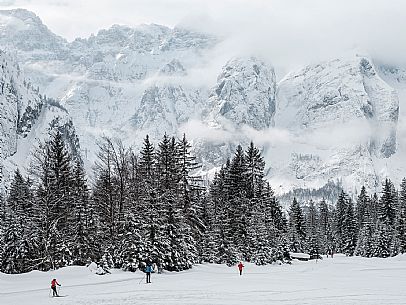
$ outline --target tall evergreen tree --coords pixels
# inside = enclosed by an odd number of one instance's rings
[[[304,251],[305,245],[306,234],[305,229],[305,221],[302,209],[299,204],[295,197],[290,207],[289,216],[289,227],[291,250],[295,252],[300,252]]]
[[[243,170],[245,171],[244,175],[244,179],[246,182],[246,188],[245,192],[248,199],[259,198],[263,192],[264,186],[264,171],[265,163],[262,157],[258,148],[254,146],[253,142],[251,142],[248,148],[242,161],[244,162]]]
[[[374,226],[372,217],[370,213],[370,208],[367,206],[364,211],[363,218],[362,216],[363,221],[357,242],[357,246],[356,246],[354,254],[365,257],[372,257],[374,254],[374,239],[373,241],[374,233]]]
[[[77,159],[73,168],[73,179],[71,195],[73,206],[73,213],[70,218],[71,238],[70,242],[71,244],[70,248],[72,249],[73,263],[79,265],[84,265],[89,261],[97,259],[97,254],[98,252],[96,242],[96,227],[94,219],[95,215],[94,210],[91,204],[89,188],[88,188],[86,176],[82,163]]]
[[[320,234],[321,246],[321,251],[324,253],[328,253],[333,247],[333,240],[331,224],[332,221],[329,209],[327,204],[325,200],[324,199],[320,202],[319,209],[319,217],[318,226]]]
[[[364,216],[366,212],[366,210],[369,204],[369,199],[365,186],[362,186],[361,191],[357,199],[356,206],[356,210],[357,226],[360,230],[365,222]]]
[[[319,216],[317,213],[317,211],[313,201],[311,200],[310,199],[308,210],[306,217],[306,228],[307,244],[307,248],[309,253],[312,258],[318,258],[320,254],[320,239],[319,230],[318,226]]]
[[[350,199],[347,203],[342,229],[343,247],[342,249],[345,254],[351,257],[354,253],[357,241],[356,219],[355,218],[353,206],[353,205]]]
[[[22,176],[18,169],[14,173],[14,178],[11,184],[9,195],[7,199],[5,210],[5,228],[3,238],[3,246],[1,268],[3,272],[10,273],[19,273],[31,271],[36,267],[38,256],[38,238],[37,234],[38,230],[35,226],[35,222],[33,204],[33,198],[28,183]]]
[[[387,178],[383,184],[382,197],[380,198],[378,210],[378,220],[387,224],[391,227],[394,223],[396,214],[395,212],[396,196],[394,192],[394,187],[391,181]]]
[[[395,226],[396,232],[396,238],[398,246],[398,248],[396,252],[402,253],[406,253],[406,178],[403,178],[400,188],[399,200],[398,209]]]
[[[336,204],[335,214],[334,215],[334,233],[336,241],[335,250],[335,252],[339,252],[343,251],[345,245],[344,230],[347,208],[348,202],[349,200],[347,195],[346,195],[343,190],[340,195]]]

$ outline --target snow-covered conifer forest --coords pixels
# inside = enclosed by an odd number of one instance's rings
[[[165,135],[158,143],[152,143],[147,135],[139,152],[124,146],[121,141],[103,138],[99,142],[99,151],[94,167],[94,185],[89,185],[81,158],[70,151],[64,134],[58,128],[47,141],[38,146],[27,177],[16,169],[8,192],[1,202],[1,271],[7,273],[18,273],[40,270],[46,271],[72,265],[84,265],[97,262],[106,269],[115,268],[132,271],[141,270],[148,260],[152,260],[159,270],[177,271],[186,270],[199,263],[213,263],[233,265],[242,260],[260,265],[291,262],[290,252],[305,252],[315,259],[330,252],[369,257],[389,257],[406,252],[406,178],[397,188],[388,177],[383,183],[381,192],[370,194],[362,185],[358,197],[353,201],[343,190],[334,204],[321,201],[300,202],[294,197],[286,212],[279,203],[270,184],[264,178],[265,163],[259,149],[252,143],[247,147],[238,146],[232,158],[226,162],[207,186],[195,170],[200,167],[191,151],[191,146],[186,137],[179,139]]]

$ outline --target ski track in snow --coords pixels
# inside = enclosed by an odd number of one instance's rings
[[[152,274],[152,284],[144,284],[144,274],[139,272],[133,273],[113,270],[111,275],[100,276],[94,275],[86,267],[71,267],[49,272],[32,272],[27,274],[13,275],[0,274],[0,305],[45,305],[49,304],[68,305],[126,305],[135,304],[164,305],[185,304],[189,305],[252,304],[294,304],[347,305],[351,304],[372,305],[397,305],[406,304],[406,292],[403,288],[406,278],[406,254],[387,259],[351,257],[337,255],[334,259],[329,258],[317,261],[303,262],[294,261],[291,265],[256,266],[246,262],[243,277],[238,275],[237,268],[210,264],[198,265],[187,271],[176,273]],[[49,284],[52,278],[57,278],[62,285],[60,293],[63,298],[51,298]]]

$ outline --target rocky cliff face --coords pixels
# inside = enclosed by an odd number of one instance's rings
[[[275,74],[273,68],[261,61],[255,58],[237,58],[226,63],[217,79],[217,84],[212,88],[210,99],[211,111],[208,118],[214,123],[221,125],[226,124],[231,124],[237,126],[247,125],[258,130],[270,127],[273,123],[272,119],[275,113],[275,101],[276,85]]]
[[[140,104],[132,119],[133,126],[135,130],[142,131],[150,134],[154,137],[160,138],[163,132],[170,134],[176,134],[180,126],[185,123],[190,119],[194,117],[198,117],[203,108],[201,92],[197,91],[192,92],[185,90],[181,85],[171,85],[155,85],[146,89],[141,99]]]
[[[66,138],[72,140],[71,149],[77,153],[80,148],[78,139],[75,134],[74,127],[65,109],[57,102],[42,96],[39,92],[25,77],[23,72],[12,56],[0,50],[0,189],[4,188],[4,182],[8,181],[10,175],[17,165],[23,170],[29,163],[29,159],[30,152],[39,141],[47,138],[52,128],[51,122],[66,133]]]
[[[3,158],[6,158],[14,154],[17,150],[17,137],[26,137],[39,117],[44,104],[44,99],[32,85],[24,77],[18,64],[6,53],[0,51],[0,117],[1,121],[0,138],[0,151]]]

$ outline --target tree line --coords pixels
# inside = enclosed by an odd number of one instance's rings
[[[290,261],[289,252],[307,252],[316,257],[329,251],[340,252],[350,255],[374,256],[385,257],[405,252],[406,243],[406,179],[402,183],[399,193],[389,179],[384,182],[382,196],[368,195],[364,186],[355,203],[342,191],[335,206],[322,202],[299,203],[295,198],[286,213],[280,205],[270,185],[264,178],[265,163],[259,149],[252,143],[246,148],[237,146],[234,156],[223,165],[214,176],[209,186],[204,185],[198,174],[199,167],[191,151],[191,146],[185,136],[179,140],[166,135],[154,146],[147,135],[139,152],[124,146],[122,142],[106,138],[100,140],[97,160],[94,165],[94,181],[90,184],[79,156],[70,149],[65,135],[56,129],[48,141],[38,146],[26,177],[17,169],[6,195],[0,199],[0,252],[1,272],[18,273],[34,270],[49,270],[71,265],[85,265],[94,261],[104,268],[120,268],[131,271],[143,268],[147,260],[156,263],[159,269],[179,271],[191,268],[193,264],[204,262],[234,264],[240,260],[253,262],[259,265]]]
[[[329,207],[323,199],[317,206],[311,201],[302,208],[294,198],[289,210],[289,237],[291,250],[300,252],[305,251],[314,256],[331,252],[343,253],[349,256],[356,255],[366,257],[387,257],[406,252],[406,179],[402,180],[399,191],[388,177],[383,183],[380,196],[376,193],[369,195],[363,185],[355,201],[355,203],[343,190],[334,206]]]

